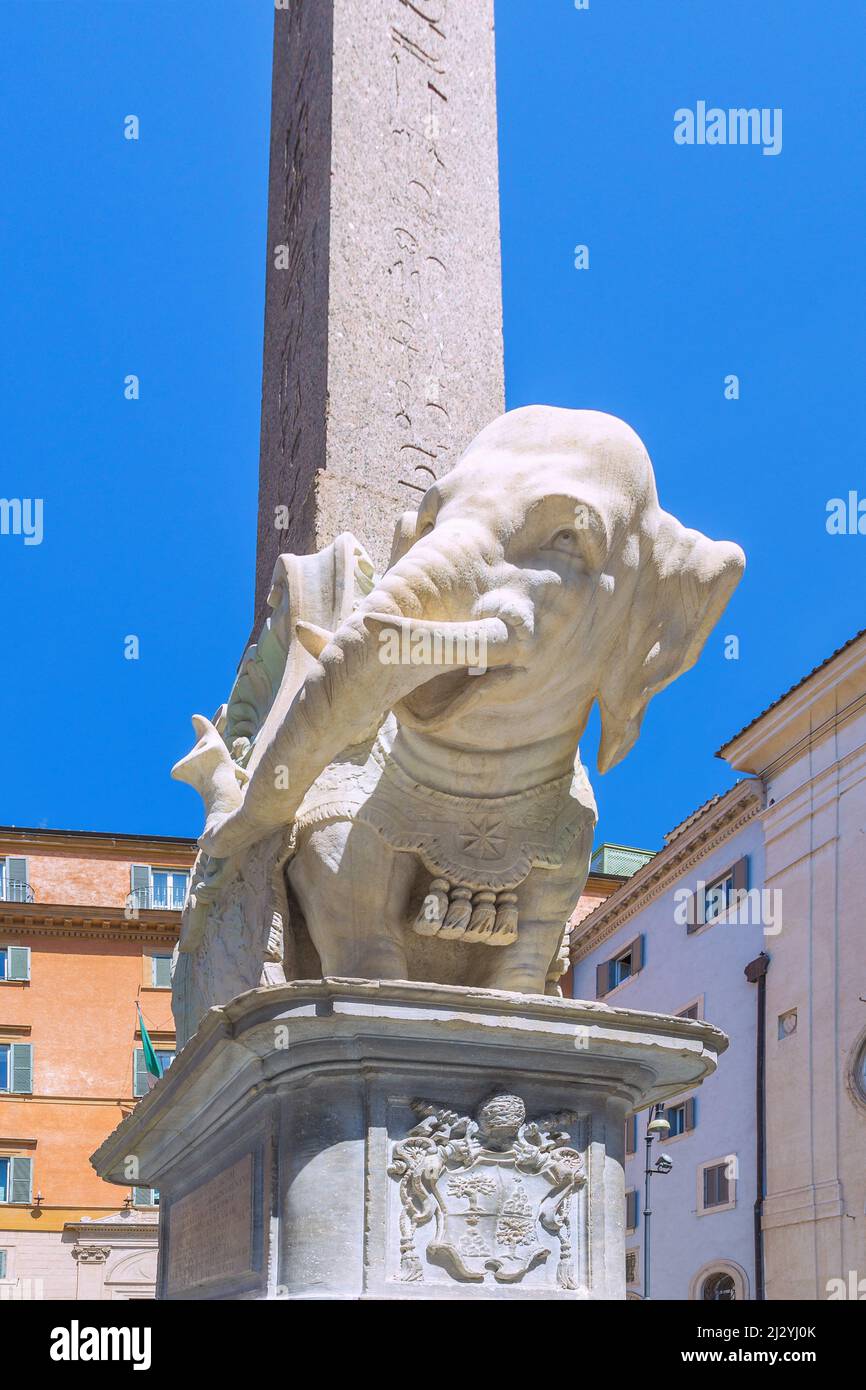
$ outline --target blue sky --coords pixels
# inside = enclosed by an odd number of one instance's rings
[[[866,536],[828,536],[826,501],[854,490],[865,498],[863,105],[860,99],[866,16],[856,0],[755,5],[754,0],[592,0],[586,12],[567,0],[496,0],[507,397],[511,407],[534,401],[606,410],[625,417],[645,439],[655,464],[662,503],[685,523],[744,545],[748,573],[696,669],[652,702],[637,749],[604,779],[595,774],[596,723],[582,747],[597,791],[604,839],[651,846],[698,803],[733,780],[714,748],[865,623],[863,601]],[[6,737],[0,823],[194,835],[200,827],[198,798],[168,779],[169,765],[189,747],[191,711],[211,712],[226,694],[251,615],[254,564],[272,8],[264,0],[4,0],[0,10],[0,90],[7,138],[1,146],[0,496],[44,498],[44,542],[0,535],[0,609],[6,619],[0,713]],[[697,104],[783,108],[783,152],[767,158],[757,146],[676,146],[673,112]],[[140,141],[123,140],[123,117],[140,116]],[[126,374],[140,376],[140,400],[123,399]],[[724,660],[723,637],[740,637],[740,660]],[[574,270],[575,245],[589,245],[590,270]],[[740,400],[725,400],[724,378],[739,375]],[[124,659],[125,637],[139,637],[140,659]]]

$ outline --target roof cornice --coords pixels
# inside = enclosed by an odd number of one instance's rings
[[[846,680],[859,668],[866,666],[866,630],[862,630],[772,703],[717,750],[716,755],[738,770],[766,770],[761,764],[761,749],[789,725],[794,739],[796,722],[805,715],[813,704]]]
[[[0,845],[28,846],[34,849],[82,848],[87,847],[103,850],[130,850],[135,858],[150,849],[186,850],[193,857],[198,843],[194,838],[169,836],[83,831],[10,826],[0,826]]]
[[[649,861],[571,930],[571,963],[578,962],[617,931],[621,925],[649,903],[660,896],[690,868],[738,831],[758,814],[763,804],[763,785],[759,779],[745,779],[734,786],[717,801],[711,801],[700,815]]]

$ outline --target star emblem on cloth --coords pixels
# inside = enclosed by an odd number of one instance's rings
[[[480,859],[489,860],[500,857],[505,847],[507,838],[501,822],[479,821],[481,822],[470,822],[466,831],[459,836],[460,848]]]

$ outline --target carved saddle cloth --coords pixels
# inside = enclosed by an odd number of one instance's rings
[[[371,747],[349,754],[326,770],[304,799],[296,820],[298,830],[335,818],[349,818],[373,828],[393,850],[416,852],[432,876],[430,890],[414,925],[418,934],[456,937],[499,945],[510,944],[517,936],[516,890],[534,866],[560,867],[590,813],[595,816],[595,802],[585,771],[578,761],[573,772],[531,789],[494,797],[463,797],[431,789],[406,775],[377,736]]]

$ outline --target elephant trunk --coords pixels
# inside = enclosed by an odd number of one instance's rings
[[[242,806],[227,819],[219,814],[209,815],[201,843],[206,852],[221,858],[237,852],[279,826],[290,824],[304,796],[321,772],[343,751],[367,738],[396,703],[436,676],[456,668],[506,665],[510,659],[511,637],[505,622],[496,617],[470,622],[431,621],[409,617],[396,611],[371,612],[370,600],[332,635],[298,623],[298,637],[319,662],[299,691],[271,744],[263,753],[247,786]]]
[[[326,767],[345,750],[371,737],[388,711],[422,685],[447,672],[463,668],[476,672],[510,663],[513,656],[513,633],[499,616],[465,620],[482,585],[478,572],[479,536],[449,535],[447,547],[438,533],[417,541],[392,567],[352,615],[332,634],[303,622],[296,625],[297,637],[318,662],[295,697],[279,729],[254,766],[241,806],[228,816],[209,814],[201,844],[208,853],[221,857],[237,852],[277,827],[290,825],[306,792]]]

